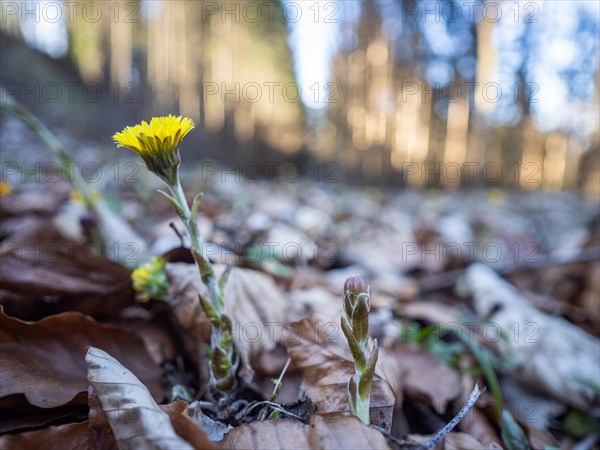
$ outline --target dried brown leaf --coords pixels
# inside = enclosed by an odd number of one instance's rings
[[[39,430],[16,434],[7,434],[0,437],[0,447],[4,450],[42,449],[47,450],[75,450],[96,448],[96,441],[93,430],[89,426],[88,421],[81,423],[74,423],[57,426],[53,426]]]
[[[489,447],[482,444],[476,439],[472,436],[466,433],[456,432],[452,432],[447,435],[444,440],[444,450],[485,450]]]
[[[177,399],[176,401],[166,405],[158,405],[160,409],[168,415],[174,430],[177,435],[192,445],[196,449],[210,449],[216,447],[211,443],[206,441],[204,432],[197,425],[188,415],[188,403]],[[93,429],[97,447],[103,450],[116,450],[118,446],[111,428],[108,418],[96,393],[94,388],[90,386],[88,392],[88,401],[90,410],[89,415],[89,426]]]
[[[446,365],[433,355],[417,345],[398,343],[392,350],[399,366],[403,389],[407,391],[414,391],[427,396],[438,413],[443,414],[449,402],[457,398],[462,393],[461,377],[457,370]]]
[[[348,416],[338,413],[331,413],[329,414],[316,414],[311,417],[311,421],[307,433],[310,444],[313,449],[389,449],[386,439],[381,433],[365,425],[357,418],[353,416]]]
[[[101,347],[127,361],[133,372],[140,376],[156,398],[162,398],[163,394],[159,379],[161,372],[154,364],[146,352],[143,342],[134,333],[117,326],[100,324],[89,317],[79,313],[63,313],[32,323],[9,317],[0,309],[0,398],[13,394],[24,394],[30,404],[43,408],[52,408],[69,403],[80,393],[87,393],[88,383],[86,377],[85,348],[90,345]],[[86,403],[86,395],[81,395],[77,403]]]
[[[226,435],[218,444],[220,449],[312,449],[306,434],[308,427],[298,420],[286,419],[279,419],[277,420],[270,420],[258,421],[242,425],[235,428]]]
[[[211,444],[203,431],[189,420],[184,402],[173,404],[166,406],[174,420],[172,424],[169,415],[158,406],[147,389],[138,378],[107,353],[97,348],[89,347],[85,358],[88,369],[88,380],[97,393],[117,443],[120,449],[130,449],[144,448],[167,449],[176,448],[184,450],[195,448],[189,443],[194,442],[196,448],[211,448]],[[178,435],[175,428],[187,438],[189,442]]]
[[[441,450],[500,450],[503,448],[494,442],[487,445],[482,444],[472,436],[466,433],[456,432],[449,432],[443,440],[433,448]],[[427,435],[408,434],[408,440],[422,444],[425,444],[430,441],[433,436]]]
[[[161,410],[168,414],[173,428],[179,437],[190,443],[195,450],[208,450],[217,448],[215,444],[210,440],[204,430],[191,419],[189,415],[188,404],[182,400],[178,400],[166,405],[159,405]]]
[[[0,400],[0,434],[7,432],[14,432],[18,430],[28,431],[45,426],[55,425],[78,421],[82,421],[86,419],[88,414],[87,407],[83,404],[84,400],[84,394],[78,394],[72,401],[65,405],[55,408],[41,408],[30,405],[23,394],[15,394],[4,397]]]
[[[46,220],[28,220],[14,233],[0,243],[0,255],[2,266],[0,273],[0,302],[11,316],[29,320],[34,320],[49,315],[71,310],[75,310],[97,317],[111,316],[134,301],[129,269],[98,255],[94,248],[85,246],[64,236]],[[53,298],[52,302],[47,301],[49,297]]]

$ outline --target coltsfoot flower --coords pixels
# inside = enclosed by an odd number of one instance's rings
[[[202,199],[202,193],[197,194],[190,207],[178,176],[178,167],[180,163],[179,145],[183,137],[196,126],[190,118],[170,116],[164,117],[155,117],[148,123],[144,121],[134,127],[127,127],[121,132],[115,133],[113,137],[118,147],[125,147],[131,149],[143,158],[149,170],[157,175],[167,184],[168,192],[158,190],[170,203],[183,222],[190,240],[192,254],[199,270],[200,279],[207,288],[206,296],[199,295],[200,303],[202,308],[212,324],[209,360],[210,386],[219,395],[232,390],[237,384],[237,375],[240,359],[240,353],[232,337],[233,322],[227,313],[223,297],[223,289],[228,270],[218,279],[209,260],[204,252],[204,247],[197,221],[199,205]],[[151,298],[166,299],[168,294],[168,282],[164,270],[165,260],[155,259],[135,270],[132,275],[133,284],[140,301],[146,301]]]
[[[138,301],[142,302],[146,302],[153,298],[155,299],[164,300],[167,298],[168,290],[168,282],[165,271],[166,263],[165,258],[155,257],[150,261],[141,265],[132,272],[131,277]]]
[[[149,124],[144,120],[138,125],[125,127],[123,131],[114,134],[113,138],[118,147],[129,148],[143,158],[149,170],[161,178],[170,186],[174,186],[177,181],[177,170],[180,162],[179,145],[181,141],[195,126],[194,122],[187,117],[170,115],[152,118]]]
[[[0,181],[0,197],[4,197],[9,195],[13,190],[12,185],[7,181]]]

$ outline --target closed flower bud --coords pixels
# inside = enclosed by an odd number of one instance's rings
[[[354,294],[366,293],[368,290],[368,284],[363,281],[361,277],[355,275],[350,277],[346,281],[344,285],[344,293],[347,293],[349,291]]]
[[[354,310],[360,297],[364,297],[367,305],[367,313],[370,309],[370,294],[369,285],[363,281],[361,277],[355,275],[348,278],[344,285],[344,291],[343,295],[344,299],[344,310],[349,320],[353,315]]]

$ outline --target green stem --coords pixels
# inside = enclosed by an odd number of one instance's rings
[[[209,360],[209,366],[211,373],[211,385],[218,390],[228,390],[235,384],[231,377],[235,375],[238,355],[235,346],[231,340],[231,320],[226,312],[223,297],[223,290],[218,281],[212,266],[204,253],[203,244],[197,222],[195,205],[191,210],[178,177],[176,174],[175,180],[169,187],[172,198],[177,207],[175,209],[182,220],[190,238],[193,256],[199,270],[201,280],[206,285],[208,292],[207,300],[210,305],[201,303],[212,324],[211,343],[211,354]],[[227,362],[222,361],[225,353]]]
[[[200,260],[195,257],[199,270],[201,279],[208,288],[210,301],[220,315],[224,312],[224,304],[221,290],[218,285],[217,279],[213,269],[209,261],[204,252],[203,243],[199,230],[197,222],[197,218],[193,216],[182,187],[178,177],[174,186],[169,186],[172,195],[176,202],[180,208],[180,215],[186,229],[190,238],[192,248],[201,256]]]
[[[357,389],[356,396],[356,406],[355,404],[356,412],[355,410],[356,415],[364,424],[369,425],[370,423],[370,395],[367,395],[366,398],[363,398],[358,391],[358,387],[360,384],[361,373],[357,371],[355,376],[356,380],[356,385]]]

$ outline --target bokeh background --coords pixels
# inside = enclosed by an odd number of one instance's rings
[[[197,129],[186,140],[186,160],[215,160],[238,169],[251,162],[270,167],[292,161],[303,175],[324,180],[330,175],[349,183],[452,187],[490,184],[528,189],[577,189],[597,199],[600,195],[599,118],[599,1],[405,1],[401,0],[285,1],[194,1],[166,0],[114,1],[0,1],[1,94],[24,104],[50,125],[100,151],[106,162],[115,159],[111,134],[129,124],[161,114],[184,114],[197,122]]]

